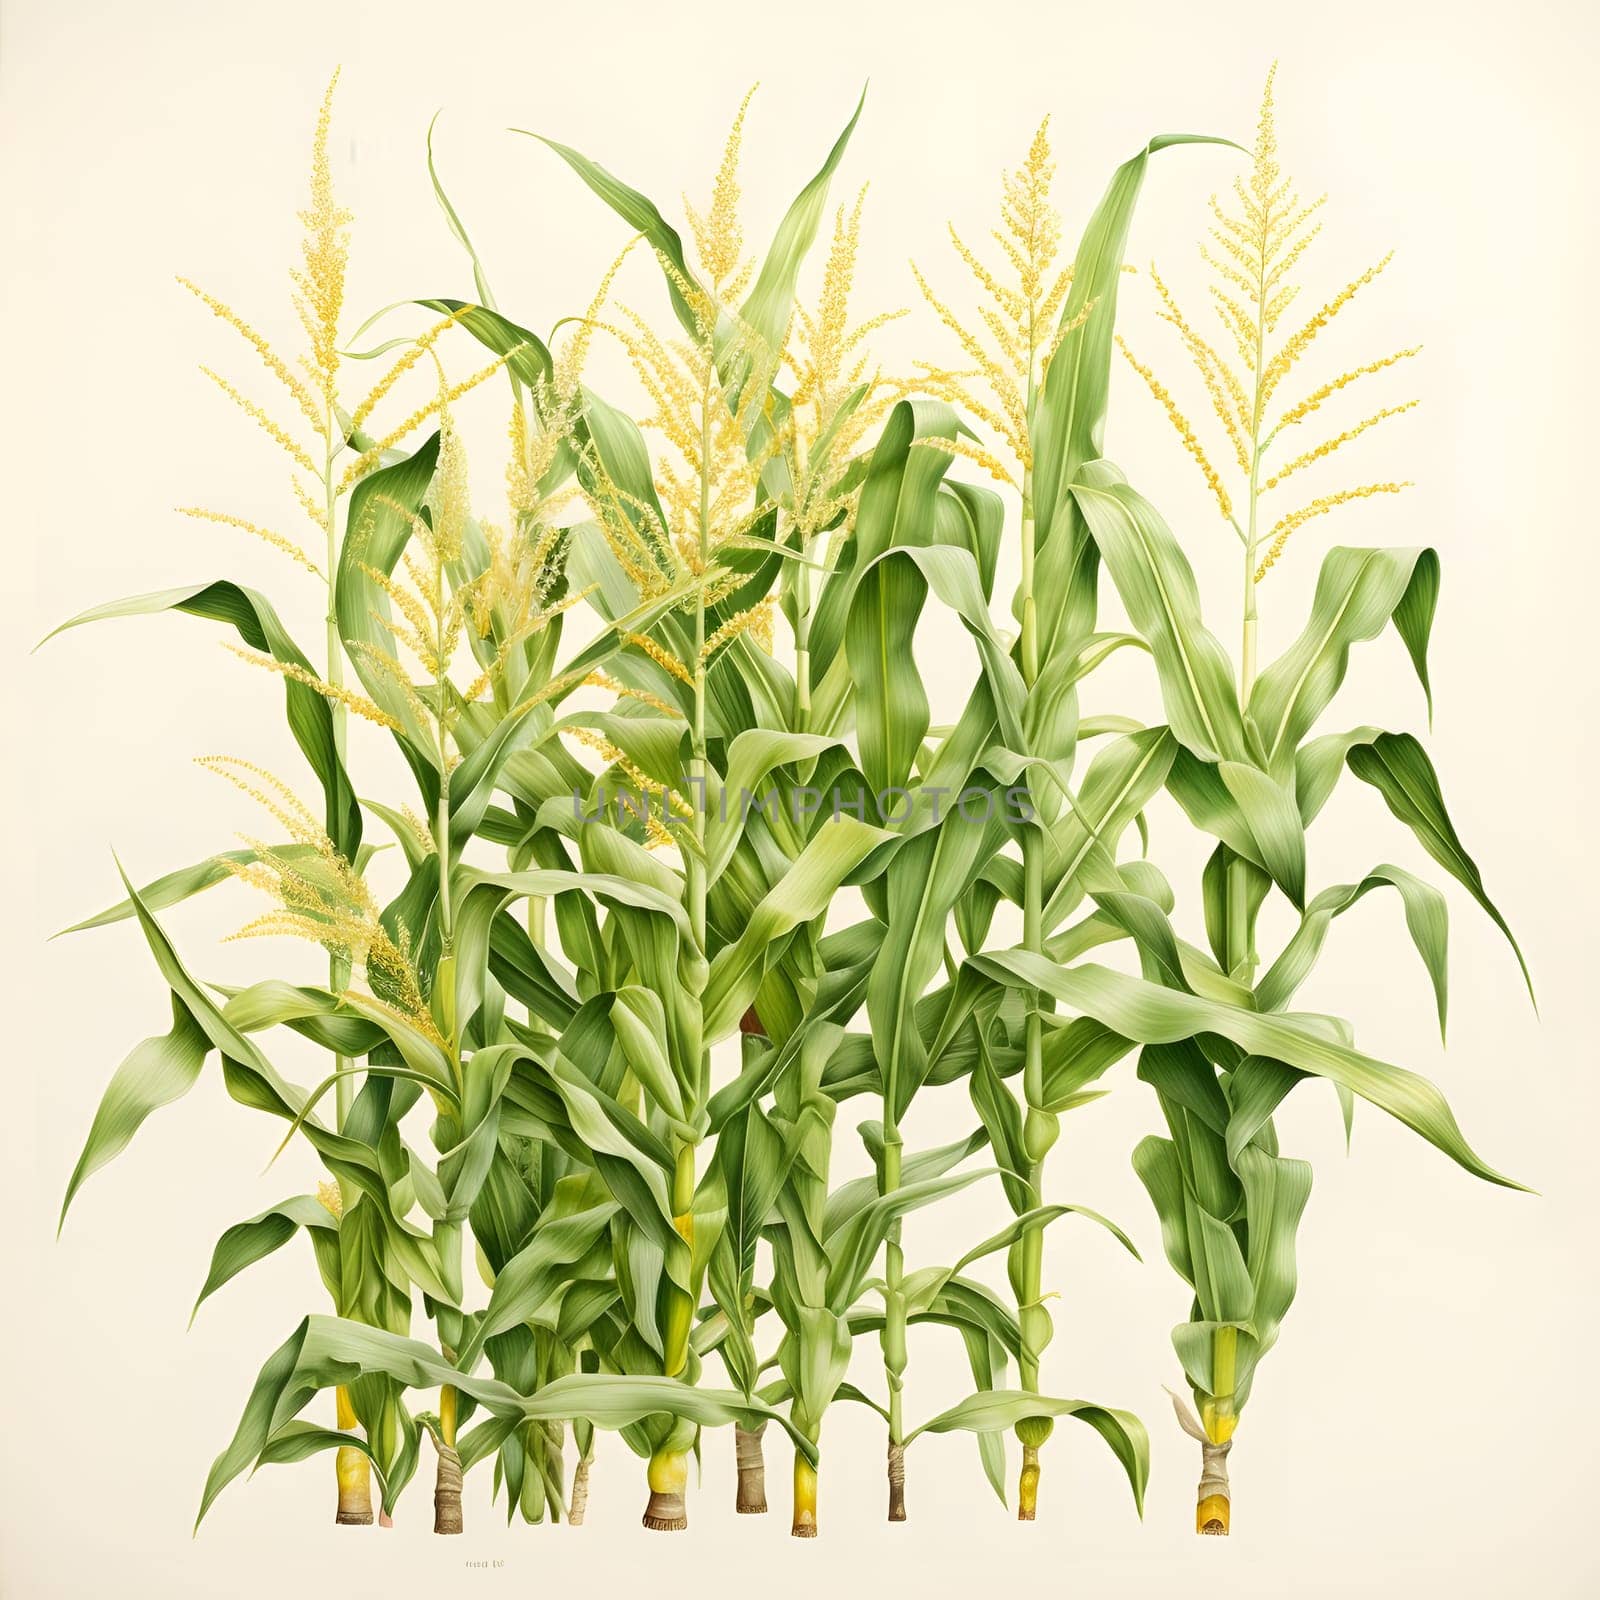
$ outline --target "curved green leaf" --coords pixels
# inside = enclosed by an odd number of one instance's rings
[[[302,1228],[319,1231],[333,1241],[337,1241],[338,1221],[314,1195],[292,1197],[227,1230],[216,1243],[207,1277],[191,1313],[191,1320],[208,1297],[238,1273],[277,1250]],[[323,1256],[319,1246],[319,1264]]]
[[[1218,1034],[1249,1054],[1265,1056],[1339,1084],[1393,1115],[1477,1177],[1512,1188],[1524,1187],[1484,1164],[1466,1141],[1443,1095],[1427,1078],[1340,1045],[1305,1019],[1263,1014],[1205,997],[1183,993],[1090,964],[1067,970],[1034,953],[1015,950],[971,958],[971,964],[1010,986],[1042,990],[1127,1037],[1146,1044],[1175,1042],[1207,1034]]]
[[[1030,1416],[1073,1417],[1094,1429],[1106,1442],[1125,1470],[1141,1517],[1149,1469],[1149,1442],[1145,1427],[1135,1414],[1085,1401],[1055,1398],[1017,1390],[993,1390],[973,1395],[910,1431],[904,1440],[907,1446],[923,1434],[956,1431],[990,1432],[1011,1428]]]
[[[86,610],[56,627],[46,640],[70,628],[97,620],[174,611],[226,623],[235,629],[247,647],[271,657],[281,665],[319,676],[285,629],[273,606],[262,594],[225,580],[128,597]],[[323,788],[326,802],[325,824],[329,836],[346,859],[353,859],[361,840],[362,826],[359,806],[337,750],[331,704],[319,691],[292,677],[284,677],[286,708],[290,730]]]
[[[1368,742],[1353,744],[1344,758],[1351,771],[1381,793],[1393,814],[1408,826],[1429,854],[1466,888],[1507,939],[1517,959],[1531,999],[1535,997],[1527,964],[1505,918],[1487,895],[1478,867],[1463,847],[1445,809],[1434,768],[1421,744],[1410,734],[1379,733]]]

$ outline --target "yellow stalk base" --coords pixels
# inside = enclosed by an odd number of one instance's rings
[[[1039,1453],[1037,1447],[1025,1445],[1023,1449],[1023,1462],[1019,1482],[1018,1521],[1032,1522],[1036,1519],[1038,1486],[1040,1474]]]
[[[1210,1495],[1201,1499],[1197,1504],[1196,1524],[1197,1534],[1213,1536],[1228,1536],[1230,1532],[1230,1500],[1224,1495]]]
[[[342,1526],[370,1526],[374,1519],[371,1495],[370,1462],[362,1451],[349,1447],[340,1447],[336,1452],[335,1464],[338,1493],[336,1524]],[[345,1386],[336,1388],[337,1425],[341,1431],[350,1432],[359,1425]]]
[[[817,1493],[818,1477],[817,1470],[801,1455],[797,1453],[794,1460],[793,1479],[793,1512],[791,1534],[798,1538],[815,1538],[817,1534]]]

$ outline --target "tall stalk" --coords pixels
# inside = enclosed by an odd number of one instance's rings
[[[889,1490],[887,1520],[896,1522],[905,1520],[904,1479],[905,1430],[902,1407],[902,1395],[908,1356],[906,1337],[906,1303],[903,1285],[904,1263],[901,1222],[897,1217],[888,1230],[885,1248],[885,1321],[881,1341],[888,1396],[888,1453],[887,1470]],[[886,1197],[900,1188],[903,1142],[892,1103],[885,1101],[880,1193]]]
[[[1373,482],[1324,494],[1263,526],[1262,501],[1285,482],[1417,403],[1393,404],[1282,462],[1268,456],[1281,431],[1294,429],[1353,384],[1416,354],[1411,348],[1346,371],[1267,420],[1277,391],[1331,320],[1387,266],[1388,256],[1350,282],[1289,336],[1276,339],[1278,324],[1299,293],[1291,272],[1318,234],[1321,199],[1303,205],[1279,167],[1273,91],[1276,66],[1267,74],[1249,175],[1233,182],[1234,207],[1211,199],[1214,226],[1201,252],[1213,275],[1212,293],[1224,336],[1215,344],[1190,323],[1157,271],[1150,274],[1166,321],[1174,327],[1201,379],[1240,475],[1240,503],[1165,385],[1124,347],[1131,363],[1161,403],[1241,545],[1243,561],[1238,709],[1248,726],[1258,685],[1258,586],[1298,527],[1348,503],[1405,489],[1404,482]],[[1236,1326],[1212,1316],[1209,1390],[1194,1385],[1200,1413],[1197,1420],[1180,1404],[1179,1422],[1201,1443],[1204,1463],[1196,1525],[1201,1533],[1227,1534],[1231,1517],[1225,1459],[1238,1421],[1239,1393],[1270,1337],[1263,1301],[1251,1316],[1252,1342],[1241,1347]],[[1220,839],[1214,859],[1224,863],[1221,930],[1213,930],[1214,952],[1236,983],[1257,989],[1256,920],[1267,880],[1263,862],[1247,860]],[[1264,766],[1271,773],[1292,754],[1290,714],[1281,710],[1265,736]],[[1342,599],[1331,589],[1335,611],[1318,621],[1319,649],[1329,648],[1356,609],[1353,588]],[[1404,583],[1388,597],[1389,613],[1417,656],[1419,641],[1402,620]],[[1257,1234],[1272,1218],[1252,1214],[1229,1219],[1248,1228],[1253,1259]],[[1275,963],[1260,984],[1272,997],[1263,1009],[1281,1008],[1288,994],[1272,991]],[[1289,701],[1299,702],[1312,678],[1307,671]],[[1153,1145],[1144,1159],[1156,1164],[1166,1156]],[[1307,717],[1293,736],[1304,737],[1315,717]],[[1273,668],[1260,681],[1271,699]],[[1388,554],[1372,550],[1375,568]]]
[[[442,527],[435,532],[432,608],[434,621],[434,704],[439,790],[434,828],[438,883],[437,904],[440,952],[434,983],[435,1007],[457,1089],[461,1089],[462,1075],[456,1012],[455,935],[451,883],[451,769],[446,705],[449,643],[447,639],[444,552],[436,541],[447,536]],[[452,1385],[441,1386],[437,1453],[434,1533],[455,1535],[464,1531],[461,1496],[462,1468],[456,1445],[457,1392]],[[454,1354],[441,1346],[448,1360]]]
[[[1270,253],[1265,247],[1255,257],[1254,272],[1251,405],[1249,421],[1247,511],[1243,542],[1243,579],[1240,665],[1238,691],[1241,712],[1247,710],[1256,679],[1258,642],[1258,560],[1261,448]],[[1227,1490],[1226,1458],[1236,1425],[1237,1328],[1222,1325],[1214,1330],[1212,1342],[1212,1392],[1200,1409],[1208,1469],[1197,1504],[1196,1527],[1202,1534],[1227,1535],[1232,1505]],[[1248,863],[1232,855],[1226,869],[1227,924],[1226,951],[1230,977],[1253,988],[1256,964],[1255,918],[1251,906]],[[1274,222],[1271,191],[1261,195],[1263,239],[1269,238]]]
[[[1035,995],[1026,1019],[1024,1066],[1024,1151],[1028,1164],[1025,1176],[1030,1208],[1043,1204],[1043,1164],[1060,1131],[1057,1117],[1045,1109],[1042,997]],[[1043,1224],[1032,1224],[1024,1232],[1020,1242],[1018,1310],[1020,1334],[1019,1363],[1021,1388],[1035,1394],[1039,1389],[1039,1355],[1049,1335],[1048,1315],[1042,1308]],[[1020,527],[1021,545],[1021,615],[1020,664],[1024,685],[1031,694],[1039,675],[1037,605],[1034,587],[1036,540],[1031,456],[1022,472]],[[1024,826],[1021,841],[1024,872],[1023,945],[1030,952],[1043,954],[1043,839],[1038,826]],[[1022,1420],[1015,1429],[1023,1451],[1018,1490],[1018,1520],[1035,1520],[1040,1472],[1039,1450],[1054,1429],[1050,1417],[1035,1417]],[[1039,336],[1035,305],[1028,310],[1026,416],[1031,424],[1036,401]],[[1039,809],[1037,796],[1033,802],[1036,817]]]
[[[795,636],[795,697],[793,723],[796,731],[805,732],[810,730],[812,706],[811,659],[810,643],[812,596],[810,579],[808,521],[802,502],[809,487],[807,476],[807,443],[803,429],[794,429],[792,449],[793,494],[796,500],[793,510],[799,557],[794,574]]]
[[[1051,358],[1061,341],[1083,323],[1093,303],[1063,319],[1072,272],[1056,266],[1061,240],[1060,219],[1049,202],[1054,170],[1046,122],[1037,130],[1022,168],[1006,176],[1002,208],[1003,244],[1018,281],[1004,286],[952,232],[957,250],[993,304],[982,313],[999,353],[960,321],[917,274],[924,296],[959,340],[978,372],[933,374],[929,388],[989,424],[1007,458],[964,439],[946,442],[949,452],[972,459],[1020,492],[1020,577],[1016,607],[1021,632],[1017,651],[1024,687],[1031,695],[1042,671],[1036,578],[1037,532],[1034,499],[1034,428]],[[1042,1205],[1044,1159],[1059,1137],[1059,1118],[1045,1105],[1043,996],[1033,994],[1027,1010],[1024,1044],[1023,1178],[1030,1210]],[[1021,1232],[1010,1269],[1018,1310],[1020,1385],[1028,1393],[1039,1393],[1040,1357],[1051,1336],[1050,1317],[1043,1304],[1043,1223],[1032,1222]],[[1044,954],[1044,798],[1034,767],[1026,769],[1033,817],[1021,829],[1023,946],[1031,954]],[[1015,1432],[1024,1452],[1018,1492],[1018,1520],[1035,1520],[1040,1472],[1039,1450],[1054,1429],[1049,1416],[1019,1420]]]
[[[697,999],[703,993],[707,968],[707,885],[705,861],[706,811],[709,772],[706,738],[706,602],[704,578],[712,557],[711,499],[712,405],[719,402],[715,362],[707,354],[701,392],[701,444],[697,543],[700,581],[695,590],[690,775],[693,843],[684,863],[688,917],[695,955],[693,984]],[[645,1526],[659,1531],[679,1531],[687,1526],[685,1490],[688,1466],[686,1430],[679,1424],[653,1453],[648,1468],[650,1495],[643,1521]],[[688,1288],[670,1284],[662,1341],[664,1375],[670,1378],[683,1375],[688,1365],[690,1339],[696,1306]],[[691,1140],[675,1137],[671,1200],[674,1226],[692,1259],[694,1246],[694,1202],[696,1186],[696,1146]],[[702,1101],[710,1088],[709,1052],[702,1043],[697,1068],[697,1100]]]
[[[344,653],[336,606],[336,576],[338,572],[337,489],[332,466],[342,439],[336,434],[331,396],[325,396],[324,429],[324,473],[326,537],[326,682],[338,689],[344,683]],[[369,1525],[373,1521],[369,1460],[364,1452],[345,1445],[336,1451],[335,1466],[338,1491],[337,1525]],[[354,1102],[353,1058],[335,1054],[335,1128],[342,1134]],[[341,769],[347,765],[347,709],[336,696],[329,702],[336,758]],[[341,952],[329,954],[329,991],[337,996],[350,986],[351,968],[348,956]],[[356,1427],[357,1420],[348,1390],[342,1385],[336,1391],[337,1421],[342,1431]],[[345,1179],[338,1180],[343,1211],[347,1214],[359,1197]]]

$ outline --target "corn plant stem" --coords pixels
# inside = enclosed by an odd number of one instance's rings
[[[885,1246],[885,1319],[882,1340],[888,1396],[889,1468],[890,1497],[887,1520],[904,1521],[903,1470],[904,1427],[902,1411],[902,1389],[907,1358],[906,1335],[906,1305],[903,1287],[904,1265],[901,1224],[897,1218],[890,1226]],[[901,1185],[902,1141],[892,1104],[885,1103],[884,1144],[880,1191],[885,1195],[893,1194]]]
[[[337,490],[333,469],[339,438],[330,401],[324,411],[325,460],[324,464],[327,606],[325,616],[326,658],[326,680],[336,688],[344,684],[343,649],[337,612],[336,577],[338,571]],[[348,1056],[336,1055],[336,1127],[341,1131],[354,1101],[353,1061]],[[347,751],[347,709],[336,697],[329,704],[335,755],[340,767],[344,767]],[[349,985],[350,963],[344,955],[330,955],[330,989],[336,995]],[[344,1194],[345,1205],[353,1203],[355,1195]]]
[[[791,1532],[794,1537],[813,1538],[817,1536],[817,1499],[818,1471],[799,1451],[795,1450],[793,1471],[793,1500]]]
[[[584,1522],[587,1508],[592,1457],[592,1444],[590,1451],[581,1454],[575,1468],[568,1508],[567,1519],[569,1526],[581,1526]]]
[[[1258,620],[1257,581],[1264,357],[1265,343],[1265,259],[1258,265],[1254,341],[1254,377],[1249,456],[1248,507],[1244,549],[1239,700],[1241,712],[1247,712],[1257,672]],[[1253,984],[1256,961],[1254,930],[1250,913],[1247,863],[1234,858],[1227,869],[1227,953],[1230,975],[1243,983]],[[1230,1440],[1236,1419],[1235,1401],[1237,1330],[1229,1326],[1214,1331],[1212,1355],[1212,1396],[1202,1407],[1205,1428],[1216,1444]]]
[[[335,1461],[338,1492],[336,1523],[342,1526],[367,1526],[373,1522],[370,1470],[367,1457],[362,1451],[342,1445],[336,1452]],[[347,1386],[339,1385],[335,1391],[337,1427],[344,1432],[352,1431],[359,1425]]]
[[[1026,1181],[1031,1205],[1040,1204],[1044,1158],[1055,1139],[1058,1123],[1044,1108],[1043,1025],[1040,996],[1034,995],[1026,1018],[1024,1072]],[[1029,1226],[1019,1242],[1019,1380],[1024,1391],[1039,1391],[1039,1356],[1047,1323],[1042,1303],[1043,1227]],[[1037,531],[1033,499],[1032,463],[1024,465],[1021,498],[1021,670],[1026,690],[1032,692],[1040,671],[1035,575]],[[1043,838],[1038,825],[1026,825],[1021,838],[1024,873],[1023,944],[1029,952],[1043,953]],[[1048,1418],[1027,1418],[1016,1429],[1025,1451],[1018,1497],[1018,1520],[1034,1520],[1039,1472],[1037,1450],[1052,1429]],[[1033,333],[1030,328],[1026,414],[1031,417],[1036,397]]]
[[[711,553],[709,464],[712,445],[711,410],[715,398],[714,365],[709,362],[702,397],[702,437],[698,547],[701,586],[697,589],[695,607],[690,773],[693,844],[684,854],[686,894],[694,953],[703,974],[707,945],[707,889],[704,845],[709,772],[706,750],[706,669],[705,650],[707,631],[704,580]],[[694,1308],[687,1289],[675,1284],[670,1293],[663,1343],[663,1370],[668,1377],[676,1376],[686,1370]],[[674,1227],[693,1253],[693,1205],[696,1177],[694,1143],[675,1139],[672,1202]],[[709,1054],[702,1048],[697,1068],[697,1093],[709,1081]]]
[[[709,773],[706,740],[706,611],[704,581],[712,553],[709,467],[712,445],[711,409],[716,395],[714,362],[709,361],[701,399],[702,424],[698,545],[699,567],[695,611],[690,773],[693,845],[684,852],[685,888],[696,972],[692,985],[697,998],[703,994],[707,951],[707,882],[705,868],[705,831]],[[643,1520],[645,1527],[659,1531],[679,1531],[687,1526],[684,1492],[687,1480],[687,1457],[681,1445],[671,1437],[656,1447],[646,1470],[650,1496]],[[669,1290],[662,1340],[663,1373],[670,1378],[686,1373],[695,1307],[689,1289],[674,1282]],[[696,1180],[696,1148],[694,1142],[675,1138],[671,1199],[674,1228],[685,1243],[691,1264],[694,1244],[694,1200]],[[701,1101],[709,1090],[709,1053],[702,1044],[696,1066],[696,1102]]]
[[[811,712],[810,638],[812,601],[810,572],[807,563],[809,541],[805,506],[809,490],[807,475],[805,440],[796,425],[793,432],[793,453],[790,465],[792,511],[800,559],[795,566],[795,619],[796,685],[794,723],[796,731],[809,731]]]
[[[796,681],[794,724],[796,731],[809,732],[812,711],[810,657],[811,601],[810,573],[804,562],[807,542],[802,532],[800,542],[801,563],[797,564],[795,597],[796,617],[795,627]]]
[[[434,982],[440,1025],[458,1092],[464,1089],[456,1022],[454,934],[451,883],[451,794],[448,727],[445,713],[448,665],[445,660],[444,562],[436,557],[434,580],[435,640],[434,644],[436,757],[440,777],[435,826],[435,850],[438,873],[438,917],[440,937],[440,954]]]
[[[743,1515],[765,1514],[768,1508],[766,1499],[763,1442],[766,1425],[764,1421],[752,1430],[739,1425],[735,1426],[736,1475],[736,1513]],[[751,1329],[747,1318],[747,1333]]]
[[[461,1496],[462,1470],[456,1446],[458,1405],[457,1392],[453,1385],[445,1385],[440,1392],[439,1433],[437,1440],[439,1460],[435,1491],[435,1534],[458,1534],[463,1532]]]
[[[337,492],[333,466],[340,440],[330,399],[324,411],[325,568],[326,604],[325,620],[326,678],[335,687],[343,684],[343,648],[337,612],[336,576],[338,571]],[[365,1453],[343,1446],[334,1453],[338,1498],[336,1521],[342,1525],[368,1525],[372,1522],[370,1468]],[[335,1054],[335,1126],[342,1132],[354,1103],[354,1062],[349,1056]],[[348,740],[346,707],[336,698],[329,706],[335,756],[341,770],[346,762]],[[336,996],[349,986],[350,962],[346,955],[329,953],[329,990]],[[336,1391],[336,1421],[341,1430],[351,1431],[359,1424],[347,1389],[341,1385]],[[347,1213],[357,1198],[343,1179],[338,1180],[342,1213]]]

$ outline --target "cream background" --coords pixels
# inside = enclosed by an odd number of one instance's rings
[[[957,5],[653,6],[79,3],[10,0],[0,17],[5,183],[6,678],[14,730],[5,791],[9,1054],[0,1181],[7,1251],[0,1594],[16,1597],[577,1592],[643,1582],[662,1594],[738,1579],[774,1596],[912,1584],[932,1597],[1006,1584],[1088,1596],[1225,1594],[1594,1594],[1594,1055],[1586,1022],[1592,970],[1593,534],[1584,483],[1593,383],[1594,12],[1572,0],[1283,7]],[[991,1497],[966,1438],[927,1439],[909,1459],[910,1526],[886,1529],[879,1425],[843,1405],[829,1417],[820,1541],[787,1539],[784,1451],[768,1448],[772,1518],[733,1518],[731,1441],[714,1439],[684,1540],[640,1531],[641,1473],[615,1438],[602,1439],[587,1532],[504,1526],[482,1472],[469,1480],[465,1539],[428,1536],[428,1459],[390,1534],[335,1531],[326,1460],[233,1486],[191,1543],[193,1506],[263,1358],[321,1293],[299,1242],[228,1287],[183,1331],[216,1234],[313,1178],[300,1153],[261,1173],[277,1135],[227,1101],[213,1072],[83,1191],[61,1243],[52,1238],[57,1202],[105,1079],[135,1040],[166,1027],[166,1000],[129,926],[46,945],[49,931],[115,898],[111,846],[140,880],[202,856],[254,819],[189,758],[212,749],[255,756],[302,781],[272,686],[219,651],[217,629],[178,617],[110,624],[25,652],[54,621],[100,599],[223,574],[270,589],[301,639],[316,638],[317,598],[271,551],[170,514],[185,502],[277,516],[278,464],[193,370],[204,359],[255,382],[250,356],[170,282],[185,271],[280,335],[315,104],[330,65],[344,62],[335,147],[339,190],[357,212],[351,308],[472,289],[464,261],[431,206],[420,141],[438,105],[440,164],[509,312],[539,329],[581,306],[623,230],[556,160],[505,127],[545,129],[610,164],[675,214],[678,191],[704,194],[733,106],[758,76],[744,165],[751,239],[762,241],[871,78],[871,96],[835,193],[871,176],[860,305],[909,304],[908,253],[955,287],[942,218],[980,236],[1041,112],[1054,112],[1062,207],[1073,235],[1116,164],[1156,130],[1251,133],[1262,71],[1277,53],[1285,167],[1332,202],[1305,296],[1332,289],[1392,245],[1396,264],[1327,342],[1353,360],[1420,340],[1427,354],[1381,398],[1425,397],[1350,469],[1418,479],[1416,491],[1305,529],[1263,592],[1265,657],[1288,642],[1328,542],[1436,542],[1446,574],[1433,651],[1438,711],[1431,745],[1457,825],[1528,950],[1544,1012],[1533,1020],[1500,936],[1453,890],[1451,1050],[1440,1052],[1425,981],[1393,903],[1376,895],[1339,925],[1303,1002],[1355,1015],[1365,1048],[1438,1077],[1477,1146],[1541,1195],[1495,1192],[1365,1108],[1346,1159],[1331,1095],[1305,1088],[1281,1118],[1286,1147],[1316,1162],[1298,1301],[1261,1376],[1234,1454],[1235,1537],[1201,1542],[1190,1533],[1197,1452],[1173,1425],[1159,1384],[1179,1379],[1166,1334],[1186,1309],[1127,1153],[1158,1113],[1125,1065],[1112,1100],[1069,1118],[1051,1188],[1122,1219],[1146,1252],[1144,1268],[1083,1227],[1050,1231],[1046,1280],[1062,1292],[1047,1386],[1139,1408],[1152,1428],[1154,1465],[1144,1527],[1098,1443],[1064,1423],[1045,1455],[1044,1521],[1019,1530]],[[1164,509],[1203,572],[1213,626],[1234,639],[1234,550],[1145,394],[1119,376],[1107,447]],[[1176,151],[1152,163],[1131,259],[1159,258],[1198,313],[1204,196],[1236,170],[1227,151]],[[1339,881],[1384,858],[1430,867],[1367,789],[1348,780],[1313,840],[1313,882]],[[1421,702],[1394,636],[1359,653],[1328,723],[1422,727]],[[201,974],[224,980],[308,954],[215,943],[246,914],[230,890],[170,913],[167,925]],[[1002,1201],[978,1190],[907,1228],[913,1263],[997,1226]],[[961,1394],[966,1367],[952,1336],[914,1343],[908,1411],[924,1417]],[[923,642],[935,715],[953,708],[970,663],[953,624]],[[1153,819],[1186,928],[1198,930],[1197,869],[1169,811]],[[908,1138],[919,1147],[966,1126],[962,1094],[919,1102]],[[1180,370],[1134,279],[1123,324],[1145,355]],[[473,411],[479,477],[494,491],[494,406]],[[939,349],[923,316],[883,340],[889,357]],[[1090,696],[1096,707],[1150,695],[1134,670]],[[627,292],[654,315],[662,296],[642,264]]]

